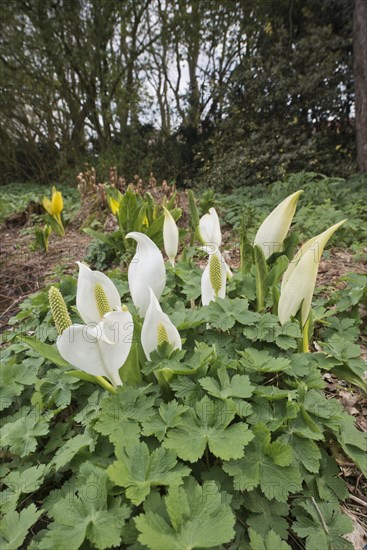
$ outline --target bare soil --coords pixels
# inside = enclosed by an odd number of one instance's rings
[[[34,240],[33,234],[24,233],[24,228],[4,228],[0,230],[0,253],[1,257],[0,280],[0,329],[4,329],[10,317],[18,312],[18,305],[29,295],[43,288],[46,283],[50,283],[59,279],[61,274],[75,273],[75,261],[84,259],[91,238],[81,231],[70,228],[63,239],[51,233],[49,244],[49,249],[47,253],[32,250],[28,247]]]

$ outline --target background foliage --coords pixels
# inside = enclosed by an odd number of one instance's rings
[[[306,169],[343,177],[355,169],[352,55],[352,3],[348,0],[299,0],[271,2],[159,0],[76,0],[72,2],[65,0],[13,0],[2,5],[2,40],[0,48],[2,105],[0,109],[2,149],[0,159],[0,171],[3,181],[42,180],[74,180],[76,167],[87,160],[96,166],[102,179],[107,179],[109,166],[116,164],[120,172],[130,179],[137,172],[144,177],[153,172],[159,178],[175,179],[180,183],[194,181],[224,189],[282,178],[286,172]]]

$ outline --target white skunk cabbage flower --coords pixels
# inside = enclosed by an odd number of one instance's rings
[[[263,222],[258,230],[254,240],[254,245],[258,245],[263,251],[266,259],[270,257],[274,253],[278,252],[282,250],[283,242],[288,232],[295,213],[298,199],[303,192],[303,190],[299,190],[286,198],[271,212]]]
[[[222,243],[222,238],[219,218],[215,208],[209,208],[209,213],[202,216],[199,221],[199,234],[201,239],[204,244],[208,246],[212,246],[213,251],[218,251]],[[225,261],[224,256],[227,254],[224,252],[222,257],[221,262],[224,261],[227,275],[228,279],[232,278],[233,274],[229,266]],[[207,250],[205,246],[203,250]]]
[[[116,287],[109,277],[101,272],[92,270],[86,265],[80,262],[76,262],[79,267],[79,273],[77,285],[76,305],[80,316],[86,324],[91,323],[98,323],[102,318],[104,314],[113,310],[121,310],[121,301],[119,293]]]
[[[107,377],[115,387],[122,384],[119,374],[119,370],[128,357],[131,346],[133,330],[133,320],[131,314],[127,311],[113,311],[105,314],[102,320],[93,326],[76,324],[67,327],[57,339],[56,345],[61,356],[73,366],[91,375]]]
[[[227,265],[220,252],[217,250],[209,254],[209,260],[207,266],[203,272],[201,280],[201,293],[202,305],[208,305],[211,301],[215,301],[216,298],[224,298],[226,291]]]
[[[211,207],[208,213],[202,216],[199,221],[199,230],[200,236],[204,244],[211,245],[215,244],[218,248],[221,246],[222,240],[219,218],[215,208]]]
[[[324,248],[331,237],[334,233],[346,220],[342,220],[317,236],[312,238],[303,245],[295,256],[285,272],[282,280],[280,297],[278,307],[278,312],[279,320],[282,325],[295,316],[301,306],[301,322],[303,327],[308,318],[317,277],[319,264]]]
[[[179,241],[179,231],[175,221],[172,215],[168,209],[163,205],[164,213],[164,221],[163,230],[164,246],[166,254],[172,266],[176,265],[175,264],[175,259],[177,254]]]
[[[182,342],[178,330],[169,319],[168,315],[163,312],[152,288],[149,288],[150,302],[147,310],[142,328],[141,337],[142,346],[147,359],[150,360],[150,354],[165,342],[169,343],[174,349],[182,349]]]
[[[128,279],[131,297],[136,308],[138,309],[140,316],[144,317],[147,311],[150,301],[149,287],[151,287],[157,299],[159,300],[166,283],[166,272],[163,257],[161,252],[154,242],[145,234],[138,232],[129,232],[125,238],[133,238],[138,244],[136,252],[128,268]]]

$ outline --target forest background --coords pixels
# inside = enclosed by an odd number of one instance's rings
[[[367,2],[363,0],[279,0],[271,1],[239,0],[12,0],[1,4],[1,132],[0,172],[3,183],[26,181],[75,183],[75,176],[86,161],[95,167],[100,180],[107,181],[110,166],[118,166],[118,172],[129,180],[136,174],[146,178],[150,175],[186,186],[211,186],[220,191],[280,179],[287,173],[304,170],[345,177],[357,171],[367,172]]]

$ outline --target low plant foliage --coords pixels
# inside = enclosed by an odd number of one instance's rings
[[[234,550],[256,549],[285,550],[296,543],[305,548],[341,549],[354,548],[343,536],[352,530],[352,524],[339,505],[349,497],[348,488],[339,475],[336,451],[345,453],[366,476],[366,436],[354,426],[354,418],[345,412],[337,399],[325,397],[324,373],[335,375],[346,384],[366,391],[363,375],[364,366],[357,341],[361,321],[359,305],[366,295],[366,276],[354,274],[345,277],[345,288],[314,299],[311,323],[318,351],[304,352],[305,329],[297,316],[280,325],[276,308],[280,296],[275,290],[288,263],[284,259],[293,249],[289,240],[283,252],[267,260],[254,248],[250,265],[244,263],[228,282],[226,295],[199,306],[201,270],[194,263],[195,249],[189,246],[175,266],[167,266],[167,283],[159,303],[181,336],[183,349],[162,342],[147,360],[141,352],[140,335],[141,321],[129,293],[127,274],[119,269],[109,273],[122,301],[132,314],[135,328],[129,358],[120,371],[122,379],[132,360],[139,364],[140,380],[115,387],[110,393],[85,371],[74,371],[54,346],[57,335],[49,308],[47,288],[26,299],[10,322],[13,329],[6,334],[8,344],[2,351],[0,404],[4,415],[1,437],[4,453],[0,537],[2,549],[57,550],[124,548],[134,550],[147,548],[152,550],[210,548]],[[75,307],[77,280],[67,275],[57,285],[71,314],[71,323],[82,322]],[[242,240],[244,248],[252,245]]]

